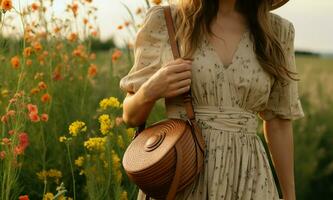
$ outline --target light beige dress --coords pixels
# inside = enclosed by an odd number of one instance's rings
[[[195,116],[201,128],[206,144],[206,155],[204,170],[192,184],[177,195],[177,200],[234,200],[238,199],[245,200],[274,200],[279,199],[277,188],[273,178],[268,158],[263,145],[257,133],[258,119],[268,120],[277,117],[294,120],[304,116],[298,93],[297,82],[292,82],[285,86],[276,81],[273,77],[263,70],[255,56],[250,31],[244,33],[236,51],[231,66],[224,66],[210,42],[204,37],[193,57],[191,89]],[[162,66],[173,59],[168,37],[162,6],[154,6],[148,10],[143,25],[136,35],[135,48],[135,64],[127,75],[122,78],[119,85],[122,90],[136,92],[142,84]],[[279,35],[285,51],[287,52],[288,66],[290,70],[296,71],[294,48],[294,28],[291,22],[271,12],[271,18],[277,27],[279,25]],[[186,118],[186,113],[180,97],[175,97],[166,101],[166,111],[168,117]],[[137,199],[144,200],[146,195],[140,190]],[[172,5],[172,14],[175,18],[174,4]]]

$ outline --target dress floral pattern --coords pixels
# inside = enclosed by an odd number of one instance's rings
[[[258,119],[269,120],[275,117],[294,120],[305,117],[298,94],[297,82],[293,81],[287,84],[278,83],[274,77],[264,71],[256,58],[250,32],[246,31],[243,35],[230,65],[224,66],[207,37],[203,38],[193,57],[191,91],[196,120],[201,128],[206,144],[206,156],[204,169],[193,183],[184,190],[178,193],[176,197],[177,200],[234,200],[238,199],[247,200],[275,200],[279,197],[265,149],[257,133]],[[162,6],[153,6],[148,10],[142,26],[136,36],[134,47],[135,62],[129,73],[120,80],[119,86],[124,91],[136,92],[144,82],[162,66],[173,59],[164,17]],[[292,23],[276,14],[271,13],[270,18],[275,25],[288,59],[288,66],[291,71],[296,71],[294,48],[294,39],[295,31]],[[187,119],[181,96],[172,98],[165,99],[166,111],[168,117]],[[137,200],[145,200],[145,194],[140,189]],[[176,17],[174,5],[171,5],[172,15]]]

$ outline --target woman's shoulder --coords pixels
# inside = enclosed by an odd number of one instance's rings
[[[275,13],[270,13],[269,19],[271,20],[271,23],[273,26],[274,31],[277,33],[281,40],[289,40],[293,39],[295,32],[294,26],[293,24],[290,20]]]
[[[143,22],[142,27],[148,26],[152,28],[154,27],[158,27],[163,25],[164,17],[163,6],[159,5],[155,5],[155,6],[150,7],[146,12]]]
[[[279,26],[280,28],[292,26],[293,24],[290,20],[278,14],[270,12],[269,16],[272,23],[275,25]]]
[[[149,42],[145,44],[152,44],[161,43],[161,42],[166,40],[167,35],[167,31],[163,8],[164,7],[160,5],[156,5],[149,8],[146,11],[143,21],[139,27],[139,28],[136,34],[136,45],[139,45],[143,43],[141,42]]]
[[[165,20],[164,11],[165,7],[168,7],[165,5],[155,5],[147,9],[143,24],[148,24],[151,26],[163,26],[166,24]],[[177,7],[176,4],[170,4],[167,6],[170,6],[172,15],[173,17],[175,16]]]
[[[167,41],[168,37],[168,32],[165,18],[164,13],[164,8],[167,6],[161,5],[154,5],[146,10],[145,16],[136,34],[137,38],[136,42],[139,46],[140,42],[144,42],[148,41],[151,44],[163,43],[163,42]],[[174,19],[176,12],[176,8],[175,4],[170,4],[171,12],[171,13]]]

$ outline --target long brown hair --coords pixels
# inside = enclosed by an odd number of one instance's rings
[[[285,81],[289,78],[295,80],[299,80],[292,77],[290,74],[298,74],[287,69],[287,59],[281,44],[278,38],[273,26],[270,22],[269,17],[269,12],[272,4],[272,0],[236,0],[236,8],[248,21],[248,23],[254,44],[254,48],[258,61],[265,71],[269,73],[279,80],[281,81]],[[217,14],[219,7],[219,0],[176,0],[175,4],[177,4],[176,8],[177,16],[176,20],[177,28],[176,36],[182,47],[184,52],[184,57],[190,58],[194,53],[196,48],[198,47],[201,36],[206,33],[212,33],[210,26],[211,23]],[[175,0],[170,0],[170,2],[174,2]]]

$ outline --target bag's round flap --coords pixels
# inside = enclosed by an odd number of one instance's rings
[[[164,120],[157,122],[148,127],[141,132],[139,134],[130,144],[127,148],[124,154],[122,162],[124,168],[129,172],[133,172],[133,173],[144,170],[148,168],[153,165],[164,157],[170,150],[175,144],[184,132],[187,126],[186,124],[187,122],[181,119],[175,118],[169,118]],[[158,145],[158,147],[148,152],[145,147],[155,146],[153,145]]]

